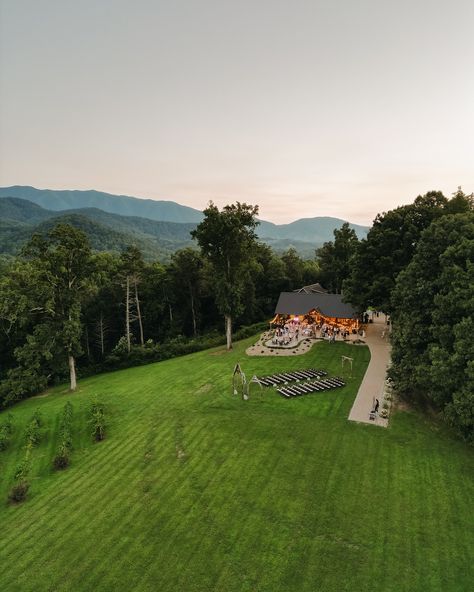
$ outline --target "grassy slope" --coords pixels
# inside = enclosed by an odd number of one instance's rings
[[[413,413],[397,412],[388,430],[348,423],[346,419],[369,356],[367,349],[341,344],[319,344],[308,354],[291,358],[246,358],[243,352],[250,340],[239,343],[231,355],[207,351],[175,360],[86,379],[75,396],[56,388],[49,396],[24,402],[13,410],[17,428],[14,443],[8,452],[0,453],[0,589],[7,591],[69,590],[74,591],[286,591],[461,591],[473,589],[473,572],[470,563],[474,550],[472,503],[474,498],[472,450]],[[348,351],[355,357],[355,377],[344,389],[286,401],[266,389],[262,398],[254,384],[252,400],[244,402],[230,394],[230,376],[234,363],[239,359],[248,375],[313,366],[339,373],[340,355]],[[42,410],[46,423],[43,444],[35,451],[34,478],[28,502],[14,508],[4,503],[21,449],[22,428],[37,406]],[[62,474],[50,471],[58,414],[69,397],[74,402],[76,433],[73,466]],[[88,401],[96,393],[105,401],[109,421],[108,440],[91,445],[85,424]]]

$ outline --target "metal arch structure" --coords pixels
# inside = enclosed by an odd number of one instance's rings
[[[248,400],[249,396],[249,385],[248,385],[245,373],[241,369],[240,363],[237,363],[234,368],[232,379],[233,395],[238,395],[240,389],[241,395],[243,400]]]
[[[260,394],[263,395],[263,386],[261,382],[257,376],[255,374],[250,381],[249,385],[248,386],[248,394],[250,394],[250,385],[251,383],[255,383],[259,385],[260,387]]]

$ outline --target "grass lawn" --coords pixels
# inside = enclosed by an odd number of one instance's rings
[[[0,591],[114,591],[330,592],[355,591],[466,592],[474,589],[474,467],[473,450],[453,438],[445,429],[414,412],[396,411],[388,429],[349,423],[347,417],[370,356],[367,347],[320,343],[304,356],[247,358],[244,352],[251,340],[238,343],[232,354],[212,350],[160,363],[81,380],[78,393],[71,395],[62,387],[12,408],[16,432],[9,450],[0,453]],[[231,372],[237,360],[249,376],[313,366],[340,375],[340,355],[354,356],[354,376],[343,389],[286,400],[267,388],[262,395],[255,384],[248,402],[231,395]],[[43,440],[33,454],[32,484],[27,502],[15,507],[6,503],[16,465],[21,458],[26,423],[37,407],[44,417]],[[51,470],[60,413],[67,399],[74,404],[74,453],[71,467],[60,474]],[[95,394],[106,404],[107,440],[97,444],[90,442],[87,407]]]

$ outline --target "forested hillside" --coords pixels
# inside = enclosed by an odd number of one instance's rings
[[[169,201],[162,201],[119,195],[115,195],[93,190],[84,191],[76,190],[60,190],[38,189],[27,186],[0,187],[0,197],[14,197],[28,200],[46,209],[57,211],[81,208],[98,208],[106,212],[129,216],[137,216],[154,220],[183,223],[198,223],[203,217],[202,213],[198,210]]]
[[[172,253],[181,248],[192,245],[190,231],[195,228],[195,224],[157,221],[133,216],[124,216],[108,213],[96,208],[85,208],[72,210],[58,211],[47,210],[29,201],[17,198],[0,198],[0,253],[16,254],[34,232],[45,233],[58,223],[67,223],[85,232],[93,249],[100,251],[110,251],[119,253],[126,249],[128,245],[134,244],[141,250],[147,260],[169,260]]]

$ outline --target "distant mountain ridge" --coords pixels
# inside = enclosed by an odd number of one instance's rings
[[[106,212],[127,216],[138,216],[152,220],[182,223],[199,223],[203,218],[203,214],[199,210],[170,201],[161,201],[122,195],[114,195],[94,190],[59,190],[39,189],[29,186],[12,186],[0,188],[0,197],[14,197],[28,200],[48,210],[58,211],[82,208],[97,208]]]
[[[15,197],[28,200],[49,210],[56,211],[89,208],[97,208],[103,211],[124,216],[136,216],[153,220],[183,223],[199,223],[203,218],[203,213],[199,210],[170,201],[160,201],[121,195],[115,195],[93,190],[59,190],[39,189],[29,186],[12,186],[0,188],[0,197]],[[280,225],[260,219],[259,236],[277,239],[281,238],[315,242],[331,240],[333,229],[340,227],[345,220],[332,217],[316,217],[300,219],[287,224]],[[364,237],[367,233],[369,227],[350,223],[360,238]]]
[[[191,239],[190,233],[203,218],[203,212],[172,202],[164,201],[158,202],[125,196],[116,196],[95,191],[63,191],[39,190],[32,187],[13,186],[0,189],[0,252],[15,253],[12,242],[22,244],[36,229],[37,224],[49,227],[50,220],[67,221],[87,230],[93,247],[102,250],[122,248],[122,244],[136,243],[147,254],[148,258],[168,256],[177,249],[194,244]],[[293,246],[303,257],[314,257],[314,249],[333,239],[333,231],[344,223],[343,219],[328,217],[316,217],[297,220],[288,224],[278,225],[261,219],[257,230],[259,238],[268,244],[277,252],[281,252]],[[364,238],[368,231],[368,227],[349,223],[359,238]],[[111,247],[107,247],[107,241],[95,235],[101,232],[110,239]],[[128,215],[109,210],[128,211]],[[150,211],[154,217],[145,215]],[[54,205],[48,208],[45,204]]]
[[[99,251],[110,251],[121,252],[129,245],[133,244],[140,248],[148,260],[157,259],[166,260],[178,249],[192,245],[190,233],[197,224],[155,221],[144,218],[122,216],[105,212],[96,208],[57,211],[47,210],[32,202],[17,198],[0,198],[0,253],[14,255],[34,232],[45,233],[58,223],[70,224],[84,231],[89,238],[92,248]]]
[[[332,217],[315,217],[299,219],[290,223],[278,225],[269,222],[261,221],[258,231],[259,236],[263,239],[267,238],[278,239],[296,239],[300,241],[314,243],[322,243],[333,239],[333,229],[340,228],[345,221],[341,219]],[[364,238],[367,234],[369,228],[365,226],[349,223],[349,225],[356,233],[359,239]]]

